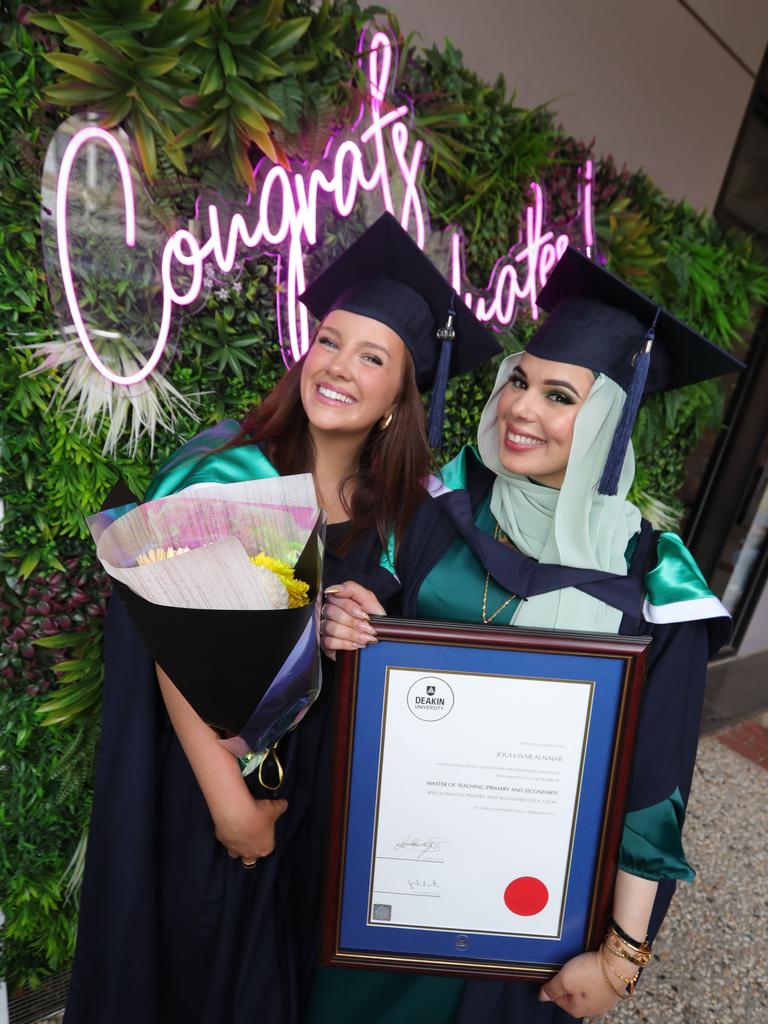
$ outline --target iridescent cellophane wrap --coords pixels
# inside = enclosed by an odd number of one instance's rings
[[[174,495],[141,504],[126,504],[96,513],[87,520],[100,558],[152,655],[200,716],[217,731],[224,745],[251,769],[285,733],[296,726],[320,691],[318,636],[324,530],[324,517],[317,504],[311,475],[301,475],[229,484],[201,484]],[[274,607],[275,575],[250,563],[249,558],[261,551],[293,567],[295,576],[309,585],[309,604],[301,608]],[[175,551],[190,549],[139,567],[136,558],[159,549]]]

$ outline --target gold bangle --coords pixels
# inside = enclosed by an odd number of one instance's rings
[[[627,952],[609,941],[606,937],[604,944],[606,949],[615,956],[628,962],[639,968],[643,968],[648,965],[648,961],[637,957]]]
[[[614,938],[610,933],[607,933],[604,940],[604,945],[613,953],[620,958],[625,959],[631,962],[634,962],[636,954],[627,952]]]
[[[613,923],[609,923],[608,928],[608,934],[612,935],[619,941],[629,948],[641,954],[648,953],[650,954],[651,948],[649,940],[646,938],[641,944],[624,933]]]
[[[647,966],[651,959],[652,954],[650,946],[645,942],[642,947],[637,947],[629,943],[618,934],[610,925],[604,941],[608,949],[616,955],[631,962],[636,966],[643,967]]]
[[[606,968],[606,964],[602,955],[602,946],[598,949],[597,956],[604,979],[614,994],[621,999],[629,998],[629,994],[625,991],[618,991],[609,978]]]

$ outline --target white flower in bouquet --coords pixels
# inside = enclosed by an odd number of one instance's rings
[[[270,557],[263,552],[249,558],[253,567],[252,572],[259,574],[258,581],[264,592],[269,608],[276,610],[292,607],[302,607],[308,603],[308,585],[304,582],[296,579],[292,568],[284,561]],[[136,560],[137,567],[146,566],[188,553],[191,549],[187,547],[173,548],[154,547],[145,553],[138,554]]]
[[[150,602],[165,606],[227,610],[273,610],[300,607],[308,602],[308,586],[293,576],[293,565],[316,521],[317,505],[311,475],[305,474],[293,477],[232,484],[206,484],[140,505],[106,525],[98,516],[92,517],[97,553],[107,572]]]

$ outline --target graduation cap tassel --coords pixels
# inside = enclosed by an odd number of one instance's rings
[[[452,298],[446,324],[437,331],[437,337],[442,343],[437,368],[435,374],[429,414],[428,435],[428,441],[431,448],[439,448],[441,444],[447,385],[449,376],[453,342],[456,333],[453,324],[456,315]]]
[[[615,432],[598,487],[598,494],[613,496],[617,494],[622,469],[632,432],[643,395],[650,365],[651,351],[655,338],[655,329],[662,307],[658,307],[652,324],[646,334],[643,348],[636,356],[633,375],[619,422]]]

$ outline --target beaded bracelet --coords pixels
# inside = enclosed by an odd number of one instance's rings
[[[650,948],[643,949],[639,949],[629,946],[610,929],[606,935],[604,941],[606,947],[612,954],[631,963],[635,966],[642,968],[647,966],[651,958],[651,953]]]
[[[609,962],[604,960],[605,964],[610,972],[625,985],[628,995],[632,995],[641,972],[639,967],[631,977],[627,977],[619,973],[613,968]]]

